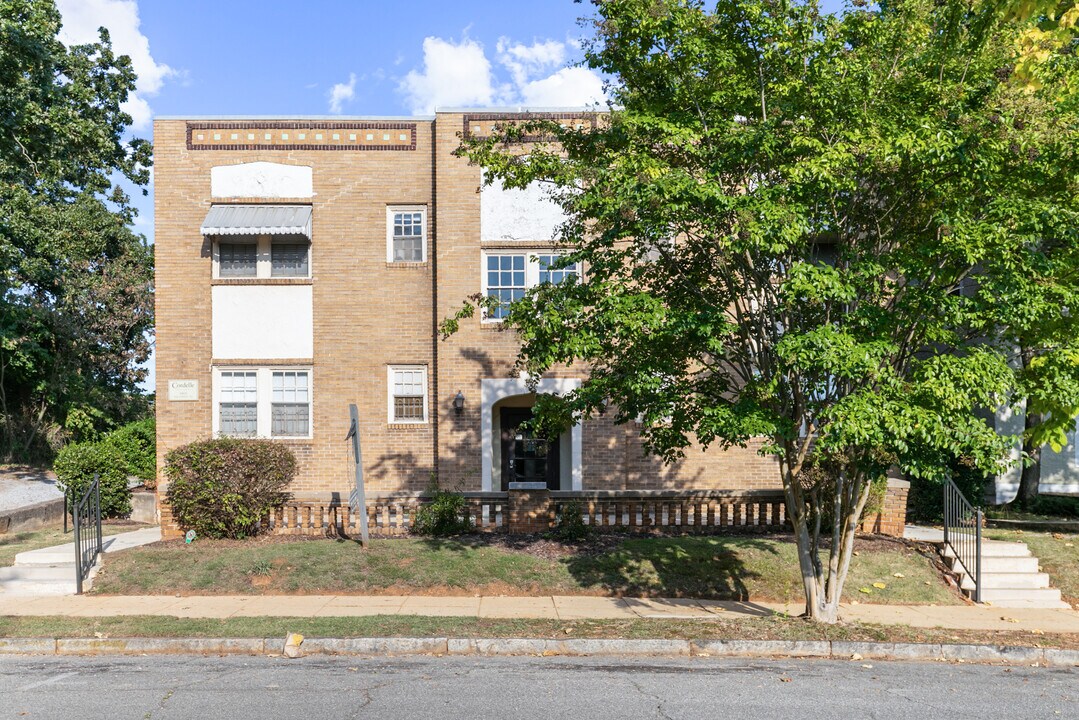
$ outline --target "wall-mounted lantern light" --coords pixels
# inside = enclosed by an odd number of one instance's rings
[[[462,415],[465,403],[465,398],[460,390],[456,395],[453,400],[453,405],[456,415]]]
[[[601,416],[605,415],[608,407],[609,401],[607,398],[603,398],[599,404],[598,408],[598,412]]]

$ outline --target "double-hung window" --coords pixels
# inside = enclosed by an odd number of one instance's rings
[[[510,304],[522,298],[528,288],[545,283],[560,283],[570,276],[580,276],[579,266],[576,262],[561,267],[561,255],[557,253],[538,253],[534,252],[486,252],[483,259],[484,275],[484,295],[498,300],[498,305],[486,312],[485,320],[502,320],[508,313]]]
[[[221,371],[219,381],[219,431],[221,435],[232,437],[253,437],[257,435],[257,403],[258,387],[256,371]]]
[[[387,209],[387,263],[420,263],[427,261],[426,208],[422,206],[392,206]]]
[[[310,407],[309,376],[307,371],[272,371],[272,378],[271,436],[305,437],[310,433]]]
[[[306,438],[311,436],[311,371],[307,369],[284,369],[263,367],[217,371],[215,379],[215,396],[216,412],[214,429],[217,434],[230,437],[261,437]]]
[[[389,389],[389,423],[427,423],[428,402],[427,393],[427,366],[416,365],[414,366],[391,366],[388,371]]]

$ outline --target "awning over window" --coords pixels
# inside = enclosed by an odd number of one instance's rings
[[[201,226],[201,234],[206,235],[288,235],[301,234],[311,238],[312,207],[307,205],[214,205],[210,210]]]

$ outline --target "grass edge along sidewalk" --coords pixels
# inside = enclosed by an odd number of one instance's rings
[[[313,638],[355,639],[421,637],[489,640],[496,639],[522,639],[561,642],[571,640],[639,640],[751,642],[908,644],[1002,646],[1079,650],[1079,633],[1048,633],[1017,630],[965,630],[857,623],[821,625],[784,615],[722,619],[692,619],[574,620],[376,615],[357,617],[264,617],[196,618],[127,615],[106,617],[31,616],[0,616],[0,652],[15,639],[36,638],[46,643],[62,638],[119,642],[124,638],[218,640],[222,638],[258,639],[296,633]],[[109,642],[97,643],[105,649],[112,647]]]

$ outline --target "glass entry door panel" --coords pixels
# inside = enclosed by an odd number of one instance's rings
[[[507,490],[510,482],[543,482],[552,490],[560,490],[560,443],[558,438],[549,439],[538,437],[530,430],[521,425],[532,418],[531,408],[500,408],[501,436],[501,486],[503,491]]]

